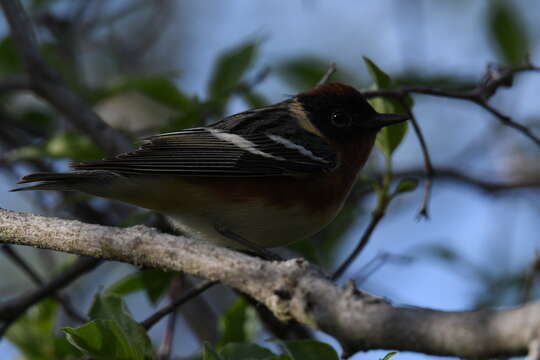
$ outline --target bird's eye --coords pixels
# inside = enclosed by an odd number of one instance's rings
[[[330,120],[333,125],[337,127],[345,127],[350,125],[351,121],[351,117],[346,113],[342,111],[335,111],[330,115]]]

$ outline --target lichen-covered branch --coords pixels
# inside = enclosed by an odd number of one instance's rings
[[[409,350],[430,354],[463,357],[494,357],[524,355],[540,332],[540,302],[530,303],[513,309],[451,312],[412,307],[395,306],[382,299],[356,289],[351,283],[344,287],[334,284],[306,261],[295,259],[283,262],[269,262],[201,241],[164,234],[143,226],[119,228],[94,225],[4,210],[0,210],[0,238],[2,242],[50,249],[111,260],[127,262],[136,265],[184,272],[227,284],[253,297],[265,305],[281,320],[293,319],[308,326],[321,330],[335,337],[349,354],[360,350],[379,349]]]

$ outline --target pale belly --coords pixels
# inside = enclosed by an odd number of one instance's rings
[[[254,201],[245,201],[223,207],[215,207],[211,209],[190,210],[185,212],[167,213],[166,214],[173,226],[182,232],[196,238],[206,240],[218,245],[235,248],[243,248],[241,244],[224,236],[216,230],[216,226],[220,226],[261,247],[269,248],[281,246],[310,237],[327,225],[335,216],[336,211],[326,214],[320,214],[313,216],[305,216],[305,211],[300,205],[284,209],[279,209]]]

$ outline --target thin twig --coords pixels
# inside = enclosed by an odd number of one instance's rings
[[[42,278],[37,273],[16,251],[16,250],[9,245],[3,243],[0,248],[4,253],[8,257],[19,267],[23,270],[34,283],[39,286],[43,286],[44,282]],[[79,322],[83,322],[87,319],[79,313],[72,304],[70,300],[67,296],[57,293],[52,294],[62,306],[66,314],[72,319]]]
[[[0,319],[3,323],[0,329],[0,338],[2,338],[5,332],[13,322],[14,322],[21,316],[32,306],[50,296],[79,278],[86,273],[94,269],[103,262],[102,260],[93,258],[81,257],[76,262],[54,278],[38,289],[10,300],[4,302],[0,304]]]
[[[77,127],[86,134],[109,154],[115,154],[129,150],[132,146],[128,139],[110,127],[80,98],[70,90],[61,78],[45,61],[40,54],[39,46],[34,33],[31,22],[19,0],[0,0],[6,18],[10,26],[12,38],[22,58],[25,68],[29,75],[30,84],[35,92],[45,99]]]
[[[410,256],[393,254],[386,252],[382,252],[378,254],[359,269],[358,273],[359,275],[355,277],[355,282],[358,286],[362,284],[371,276],[383,266],[391,262],[398,263],[409,263],[414,260]]]
[[[418,139],[421,149],[423,155],[424,163],[425,174],[424,189],[424,193],[422,201],[420,208],[418,212],[418,216],[422,218],[429,218],[429,210],[428,210],[431,193],[433,178],[435,174],[430,155],[424,136],[422,132],[415,116],[407,102],[404,98],[400,98],[400,102],[409,117],[416,135]]]
[[[204,281],[199,284],[187,292],[182,296],[173,301],[168,305],[158,311],[140,323],[145,329],[149,329],[162,319],[165,316],[186,302],[200,294],[217,283],[217,281]]]
[[[173,343],[177,320],[177,309],[174,309],[170,314],[167,321],[167,325],[165,333],[161,344],[158,351],[158,360],[169,360],[171,356],[173,348]]]
[[[336,63],[334,62],[332,62],[326,72],[317,84],[316,87],[323,85],[329,82],[329,81],[331,77],[336,71]]]
[[[489,104],[485,102],[476,102],[481,106],[500,120],[502,124],[512,128],[516,130],[532,140],[538,145],[540,146],[540,138],[532,133],[531,129],[527,127],[512,120],[512,118],[503,114]]]
[[[337,269],[334,273],[331,278],[333,280],[337,280],[347,269],[356,258],[360,254],[367,244],[373,232],[381,220],[384,216],[384,211],[374,211],[372,214],[371,219],[359,242],[356,247],[353,251],[346,259]]]
[[[158,360],[169,360],[171,356],[173,349],[173,341],[176,328],[178,308],[175,308],[168,317],[166,330],[164,335],[160,346],[158,352]],[[184,276],[185,275],[181,274],[174,277],[171,282],[169,289],[169,297],[172,299],[179,297],[183,291],[184,285]]]

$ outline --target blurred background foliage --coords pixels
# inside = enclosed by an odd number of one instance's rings
[[[34,22],[43,55],[77,93],[87,100],[107,123],[132,137],[135,145],[141,136],[206,124],[243,109],[265,105],[314,87],[334,60],[339,71],[331,79],[366,89],[419,85],[466,91],[478,84],[488,62],[520,66],[528,56],[533,63],[539,61],[538,1],[376,1],[354,2],[291,1],[287,2],[134,0],[28,0],[24,3]],[[378,146],[339,217],[311,241],[302,241],[282,250],[285,256],[305,256],[330,274],[354,247],[373,211],[383,204],[387,214],[367,248],[343,277],[355,279],[362,288],[401,303],[449,310],[518,304],[539,295],[532,282],[540,227],[538,185],[518,190],[494,192],[450,178],[436,178],[429,221],[415,221],[421,198],[422,157],[415,136],[404,127],[395,127],[379,136]],[[14,324],[0,344],[1,359],[69,359],[88,355],[96,358],[149,359],[162,350],[167,331],[175,323],[173,358],[210,359],[283,359],[337,359],[340,346],[323,334],[313,334],[316,340],[300,341],[273,326],[264,310],[224,286],[216,286],[182,307],[170,322],[162,321],[147,334],[138,322],[199,281],[194,278],[108,262],[64,291],[90,321],[82,326],[68,317],[53,298],[42,302]],[[69,161],[103,158],[104,152],[49,105],[30,93],[2,91],[0,95],[0,207],[125,227],[141,223],[168,228],[155,214],[126,205],[73,193],[7,193],[20,176],[29,172],[65,170]],[[413,109],[424,132],[436,168],[452,169],[485,181],[539,184],[540,178],[539,150],[530,140],[504,126],[472,103],[415,95]],[[511,88],[500,90],[491,103],[537,133],[540,129],[539,75],[528,73],[517,76]],[[47,280],[73,261],[70,255],[19,248],[15,249]],[[12,298],[34,287],[16,266],[5,258],[0,261],[0,300]],[[3,18],[0,24],[0,78],[25,73]],[[374,98],[371,103],[380,110],[402,111],[395,102]],[[424,357],[418,354],[398,354],[401,359]],[[385,352],[372,352],[370,358],[384,357]]]

